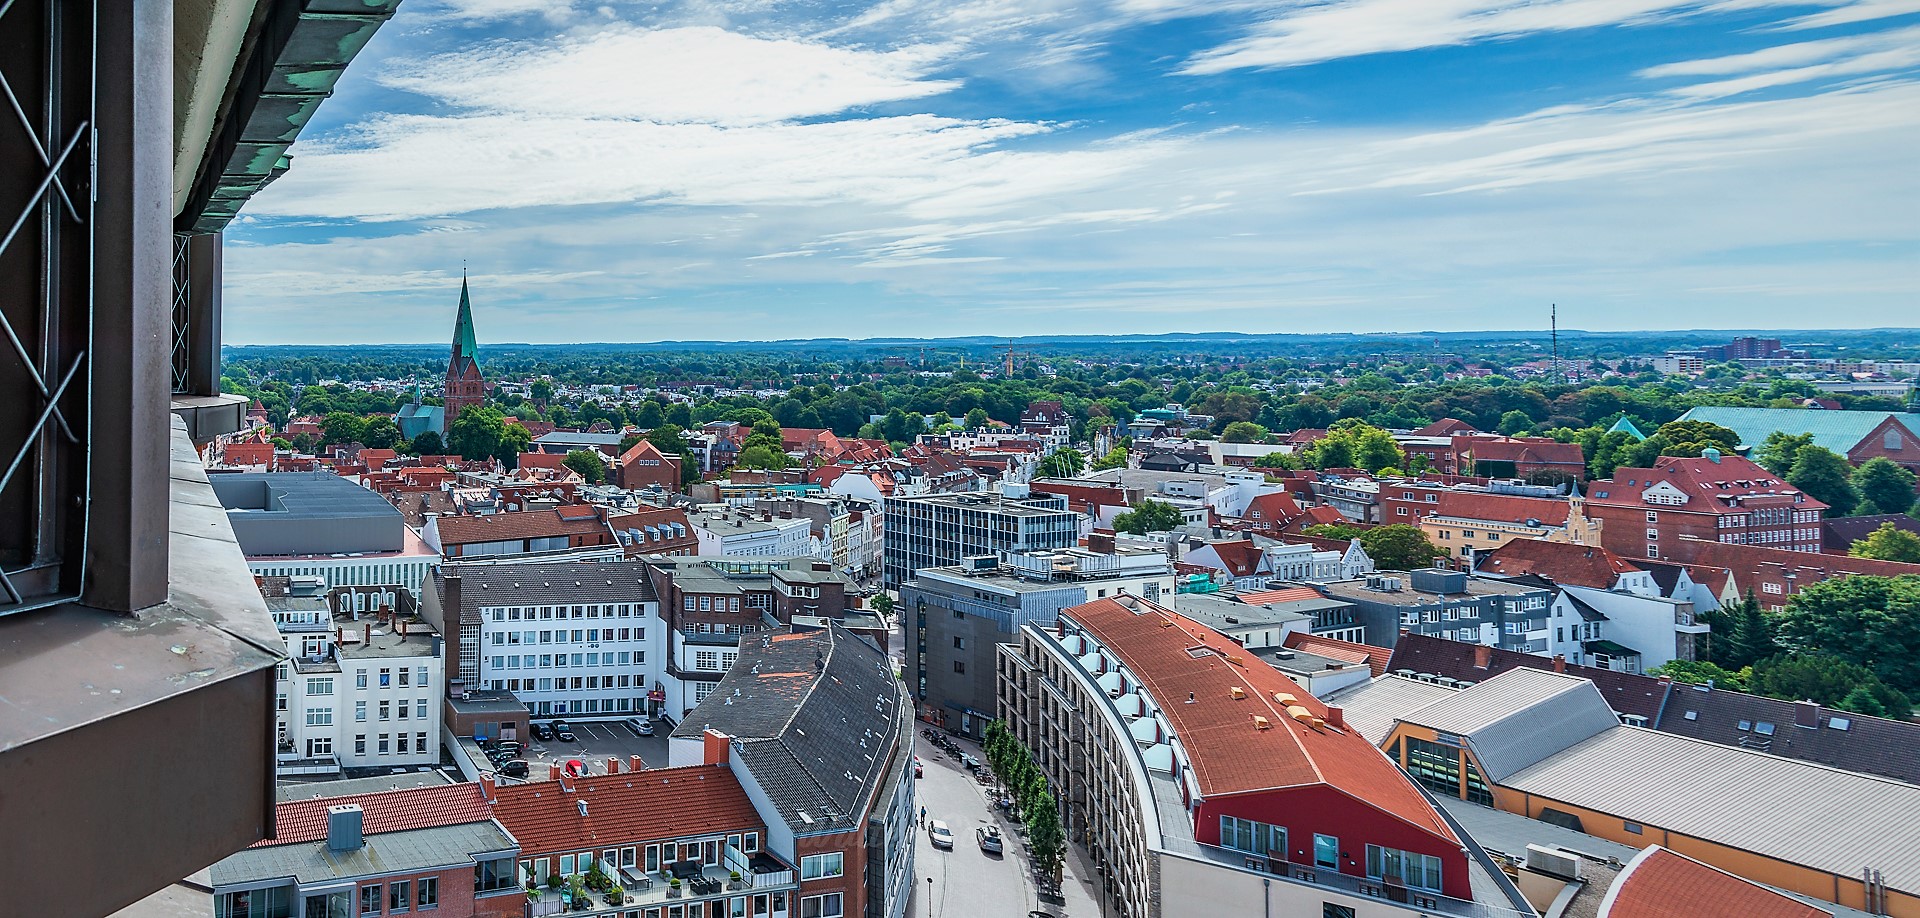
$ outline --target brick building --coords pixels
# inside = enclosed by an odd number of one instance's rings
[[[643,439],[620,455],[614,475],[620,487],[630,490],[638,490],[654,487],[673,493],[680,491],[682,457],[665,455],[652,443]]]
[[[1778,478],[1774,473],[1743,457],[1726,456],[1710,448],[1703,457],[1660,457],[1653,468],[1616,468],[1612,480],[1594,481],[1587,491],[1586,514],[1603,522],[1602,544],[1607,549],[1628,558],[1676,559],[1676,546],[1684,537],[1729,544],[1764,546],[1802,552],[1820,552],[1822,541],[1821,516],[1828,506]]]

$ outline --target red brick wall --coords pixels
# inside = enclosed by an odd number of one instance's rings
[[[1881,456],[1915,471],[1920,471],[1920,437],[1890,416],[1846,453],[1848,460],[1856,466]],[[1898,432],[1902,448],[1895,450],[1886,449],[1886,435],[1890,428]]]
[[[380,887],[382,912],[368,914],[411,916],[417,914],[431,915],[437,918],[516,918],[524,914],[526,898],[522,893],[511,891],[476,899],[474,892],[474,868],[468,867],[410,876],[387,877],[376,883],[362,883],[361,887]],[[389,887],[393,882],[410,881],[409,895],[417,901],[419,880],[423,877],[435,877],[438,882],[438,907],[424,911],[412,909],[402,912],[385,912],[388,903]],[[351,908],[356,915],[360,915],[360,891],[356,888]]]
[[[841,834],[796,838],[795,849],[796,859],[811,855],[837,851],[843,853],[844,875],[840,878],[805,881],[796,895],[801,898],[835,892],[843,892],[844,914],[848,916],[859,916],[865,913],[865,887],[866,851],[863,831],[855,831]],[[793,914],[799,914],[796,902]]]

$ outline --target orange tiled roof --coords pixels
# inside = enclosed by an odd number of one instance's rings
[[[1600,918],[1826,918],[1832,913],[1655,845],[1635,857],[1616,879],[1599,912]]]
[[[1477,567],[1484,572],[1506,576],[1534,575],[1551,578],[1555,583],[1610,590],[1622,574],[1640,572],[1642,568],[1603,548],[1550,542],[1539,539],[1514,539],[1507,542],[1481,560]]]
[[[442,545],[457,545],[477,542],[508,541],[607,532],[607,526],[598,516],[593,507],[565,512],[558,510],[534,510],[481,515],[440,516],[436,521]]]
[[[1323,599],[1322,594],[1310,587],[1294,587],[1238,594],[1240,602],[1256,605]]]
[[[1126,666],[1158,703],[1186,752],[1201,795],[1207,798],[1310,785],[1330,786],[1457,845],[1458,839],[1410,780],[1359,732],[1299,723],[1274,696],[1287,693],[1313,717],[1325,718],[1327,707],[1282,673],[1251,655],[1233,639],[1154,603],[1129,597],[1126,604],[1113,597],[1065,609],[1060,615],[1083,626]],[[1257,727],[1255,716],[1267,718],[1267,729]],[[1244,697],[1231,697],[1236,686]]]
[[[1289,649],[1301,650],[1333,659],[1368,665],[1375,679],[1386,673],[1391,655],[1390,649],[1354,642],[1345,641],[1303,632],[1291,632],[1283,641],[1283,646]]]
[[[733,773],[726,767],[699,765],[569,779],[574,789],[570,794],[555,780],[498,787],[492,813],[519,841],[524,855],[563,850],[643,842],[651,840],[763,830],[764,824]],[[587,814],[581,814],[578,801],[587,801]]]
[[[328,806],[358,803],[363,809],[363,833],[369,835],[486,821],[490,815],[478,785],[463,783],[391,790],[373,793],[282,802],[276,806],[277,837],[256,842],[251,847],[267,847],[316,841],[326,838]]]

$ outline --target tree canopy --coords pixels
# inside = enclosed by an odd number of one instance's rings
[[[1142,535],[1152,532],[1172,531],[1184,525],[1185,519],[1180,510],[1172,504],[1148,498],[1132,509],[1115,515],[1114,526],[1116,531]]]
[[[1899,528],[1891,521],[1882,524],[1865,538],[1857,541],[1849,549],[1849,554],[1855,557],[1909,563],[1920,563],[1920,535]]]
[[[1865,667],[1893,688],[1910,694],[1920,689],[1920,574],[1889,577],[1855,575],[1821,581],[1802,588],[1776,617],[1780,643],[1798,653],[1824,654]]]
[[[1843,516],[1851,513],[1859,501],[1859,494],[1852,483],[1851,468],[1844,458],[1830,450],[1817,446],[1805,446],[1798,450],[1792,467],[1785,477],[1788,482],[1814,498],[1828,504],[1827,516]]]
[[[1915,505],[1916,474],[1884,457],[1873,457],[1853,471],[1851,481],[1860,499],[1856,512],[1863,515],[1876,514],[1897,514],[1909,512]]]
[[[580,475],[588,484],[599,484],[605,481],[606,465],[595,453],[584,450],[574,450],[567,453],[562,461],[564,466]]]

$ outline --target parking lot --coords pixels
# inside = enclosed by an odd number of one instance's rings
[[[663,721],[655,721],[656,736],[642,737],[621,721],[567,721],[576,739],[571,744],[555,740],[541,741],[530,738],[524,756],[531,766],[529,780],[546,780],[548,763],[577,759],[589,766],[593,773],[605,773],[605,759],[618,757],[624,770],[631,755],[640,755],[646,768],[665,767],[667,763],[667,735],[672,728]]]

